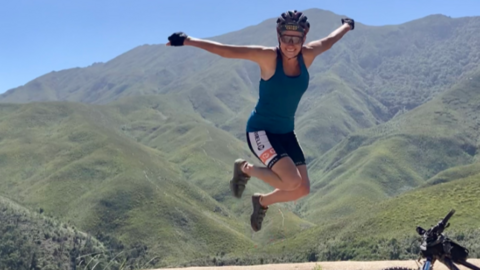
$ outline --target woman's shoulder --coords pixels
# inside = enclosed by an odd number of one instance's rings
[[[267,55],[275,57],[277,56],[278,48],[279,47],[274,47],[267,46],[263,47],[263,48],[267,54]]]
[[[304,45],[302,48],[301,54],[302,54],[303,61],[307,68],[309,68],[313,62],[315,58],[315,56],[312,52],[311,48],[307,46]]]

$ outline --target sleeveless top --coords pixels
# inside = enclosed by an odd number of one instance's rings
[[[301,71],[299,76],[287,76],[284,72],[282,58],[279,47],[277,49],[277,60],[275,73],[270,79],[266,80],[260,79],[259,90],[259,99],[247,122],[246,131],[250,132],[263,130],[272,133],[282,134],[290,132],[294,130],[294,120],[296,111],[299,103],[309,84],[309,74],[304,62],[302,54],[297,55]]]

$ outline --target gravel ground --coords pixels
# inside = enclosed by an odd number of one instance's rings
[[[176,268],[170,268],[154,269],[157,270],[228,270],[300,270],[381,270],[382,268],[394,266],[402,266],[417,269],[417,264],[412,260],[408,261],[366,261],[368,262],[359,261],[324,262],[301,263],[293,264],[272,264],[249,266],[230,266],[208,267],[198,267]],[[434,270],[448,270],[445,266],[436,262]],[[480,259],[470,259],[469,262],[480,267]],[[467,268],[460,266],[460,270],[467,270]]]

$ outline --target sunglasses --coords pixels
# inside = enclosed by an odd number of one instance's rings
[[[295,36],[285,35],[281,35],[280,38],[282,42],[287,44],[291,42],[294,44],[300,44],[303,40],[303,36]]]

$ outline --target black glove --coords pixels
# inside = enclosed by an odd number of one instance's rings
[[[173,46],[183,46],[184,44],[185,39],[189,36],[182,32],[176,32],[169,36],[168,39],[170,41],[170,45]]]
[[[347,23],[350,25],[350,29],[353,30],[355,25],[354,20],[350,18],[343,18],[341,19],[342,23],[342,24]]]

